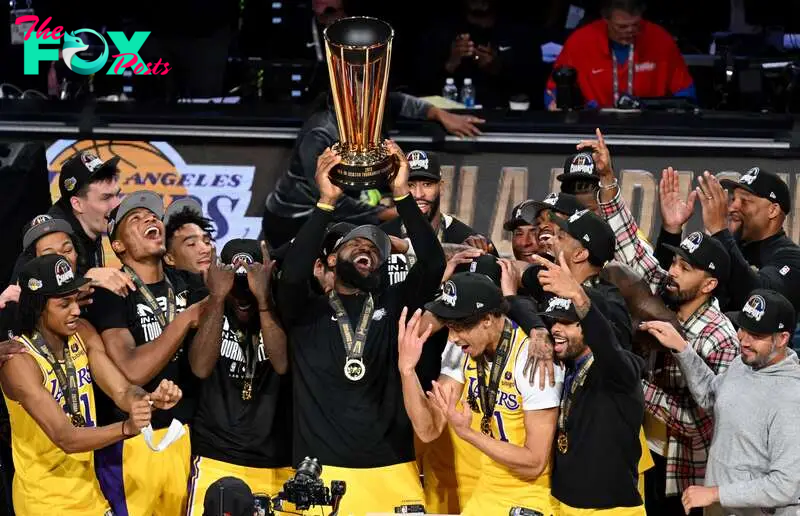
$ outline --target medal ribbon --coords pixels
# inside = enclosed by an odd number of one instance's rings
[[[246,333],[238,331],[236,333],[238,342],[243,352],[245,359],[245,373],[243,387],[243,399],[248,388],[252,389],[253,382],[258,360],[258,342],[257,338],[260,332],[255,334],[248,329]]]
[[[332,289],[328,294],[328,301],[336,316],[339,329],[345,348],[346,356],[346,360],[361,360],[363,355],[369,327],[372,317],[374,309],[374,301],[372,295],[368,293],[368,297],[365,302],[359,317],[359,322],[358,326],[354,332],[349,319],[342,302],[337,293]]]
[[[618,61],[615,53],[613,47],[610,49],[612,57],[613,92],[614,107],[617,107],[620,95],[619,89],[618,68]],[[627,92],[629,95],[633,95],[634,66],[634,45],[629,45],[628,70],[628,77]]]
[[[64,365],[63,369],[48,347],[42,335],[38,332],[34,332],[29,339],[36,349],[39,354],[45,359],[52,368],[60,387],[60,389],[67,402],[65,406],[69,414],[72,418],[74,422],[80,422],[80,426],[85,426],[85,418],[80,409],[79,391],[76,372],[74,364],[71,358],[68,341],[64,342]]]
[[[558,419],[558,425],[559,435],[566,435],[566,423],[574,401],[576,392],[585,382],[588,372],[594,361],[594,357],[592,354],[585,362],[576,374],[576,378],[573,380],[568,393],[562,391],[562,396],[560,404],[560,411]]]
[[[493,414],[498,392],[499,383],[509,357],[511,348],[512,326],[510,321],[506,319],[503,331],[499,342],[495,351],[495,358],[490,373],[489,385],[487,387],[485,376],[485,360],[482,356],[477,364],[478,390],[482,412],[481,429],[484,434],[492,436],[490,421]],[[474,396],[470,390],[469,396]],[[474,405],[474,398],[470,405]]]
[[[174,290],[170,281],[166,274],[163,275],[167,285],[167,312],[165,315],[155,297],[147,286],[133,270],[127,266],[123,266],[123,271],[129,275],[146,303],[156,316],[160,325],[163,330],[175,318],[176,306],[175,295]]]

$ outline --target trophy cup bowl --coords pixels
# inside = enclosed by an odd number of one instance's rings
[[[341,188],[351,190],[365,190],[388,184],[396,173],[397,165],[383,143],[382,128],[394,31],[388,23],[370,17],[351,17],[338,20],[325,29],[324,35],[327,61],[333,101],[340,139],[332,148],[341,156],[341,162],[330,174],[331,181]]]

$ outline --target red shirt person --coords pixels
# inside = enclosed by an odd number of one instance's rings
[[[618,97],[626,94],[635,97],[683,96],[694,99],[696,95],[693,81],[683,58],[670,34],[659,25],[642,19],[644,4],[639,0],[607,0],[603,19],[591,23],[575,31],[567,40],[553,67],[554,71],[563,66],[569,66],[577,70],[577,82],[587,107],[615,107]],[[552,111],[556,108],[556,85],[551,75],[545,95],[545,106]],[[630,64],[631,59],[635,64],[632,70]]]

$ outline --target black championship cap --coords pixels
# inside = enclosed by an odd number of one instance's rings
[[[756,289],[750,295],[744,306],[740,311],[727,314],[735,325],[751,333],[762,335],[769,335],[784,332],[794,333],[796,323],[796,313],[790,301],[778,292],[765,289]]]
[[[550,297],[547,301],[547,305],[544,311],[536,314],[554,320],[576,322],[580,320],[571,300],[558,297]]]
[[[570,216],[578,211],[583,210],[584,206],[579,202],[576,196],[565,193],[556,193],[554,192],[549,194],[543,201],[533,201],[533,203],[537,208],[537,217],[539,212],[546,209],[560,213],[567,216]]]
[[[591,181],[599,183],[600,179],[595,173],[595,164],[591,152],[580,152],[569,156],[565,161],[563,173],[557,176],[557,180],[563,183],[570,182],[577,180],[587,181]]]
[[[762,170],[758,166],[750,169],[747,173],[741,176],[738,182],[724,179],[719,182],[725,188],[731,190],[736,188],[740,188],[771,202],[779,204],[783,212],[787,215],[791,210],[791,198],[788,185],[776,174]]]
[[[356,225],[348,222],[336,222],[328,225],[323,241],[320,253],[320,257],[323,259],[330,255],[334,252],[338,242],[346,235],[357,227]]]
[[[727,280],[729,275],[730,267],[730,258],[728,253],[722,244],[715,239],[706,236],[700,232],[693,232],[686,237],[678,247],[667,244],[663,244],[665,248],[669,249],[685,260],[694,267],[699,268],[706,271],[719,280]]]
[[[263,255],[261,249],[260,242],[253,239],[232,239],[225,244],[220,255],[220,259],[223,264],[234,266],[234,272],[238,275],[247,275],[247,270],[246,265],[250,265],[257,262],[259,263],[263,262]]]
[[[151,191],[141,190],[127,194],[118,207],[110,212],[108,226],[108,234],[112,241],[116,234],[116,230],[127,214],[136,209],[141,208],[149,210],[161,221],[164,217],[164,212],[163,201],[161,196]]]
[[[103,161],[95,155],[89,152],[81,151],[63,163],[59,177],[59,186],[61,198],[65,202],[84,186],[92,181],[110,178],[117,174],[117,166],[120,160],[119,156],[113,157],[107,161]]]
[[[186,198],[179,199],[171,203],[165,210],[163,220],[165,227],[169,222],[170,218],[177,214],[187,210],[191,212],[200,218],[204,217],[201,204],[195,199],[191,197],[184,197]]]
[[[58,219],[46,214],[35,216],[25,229],[23,239],[23,249],[26,249],[42,237],[46,235],[58,232],[64,232],[71,236],[73,235],[73,230],[69,223],[63,219]]]
[[[453,275],[451,279],[444,283],[441,295],[435,300],[426,304],[424,308],[439,318],[445,320],[459,320],[475,315],[483,314],[500,307],[504,300],[501,289],[487,275],[471,272],[464,272]]]
[[[587,250],[596,263],[603,264],[613,259],[615,250],[616,237],[607,222],[588,210],[584,209],[571,215],[567,220],[556,218],[552,221],[575,239]]]
[[[539,211],[533,200],[526,200],[515,206],[512,210],[510,219],[505,222],[503,228],[508,231],[512,231],[521,226],[535,225],[537,216]]]
[[[493,283],[499,287],[501,283],[502,271],[497,258],[491,254],[485,254],[475,258],[472,262],[465,264],[459,264],[455,269],[455,273],[468,272],[485,275],[491,279]]]
[[[76,277],[72,267],[67,259],[57,254],[50,254],[35,258],[24,265],[19,275],[19,284],[24,291],[48,297],[55,297],[70,294],[88,283],[89,279],[81,277]]]
[[[410,169],[408,180],[421,179],[429,179],[437,182],[441,180],[440,162],[438,157],[435,153],[418,150],[412,150],[406,156]]]
[[[254,512],[255,500],[252,492],[250,488],[243,480],[233,477],[224,477],[212,483],[209,487],[204,498],[204,516],[253,516]]]
[[[361,225],[352,230],[338,240],[334,246],[334,251],[346,243],[355,239],[360,238],[368,240],[377,248],[379,256],[380,263],[382,263],[388,258],[391,253],[391,241],[384,231],[373,225]]]

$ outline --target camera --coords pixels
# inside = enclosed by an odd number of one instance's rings
[[[526,508],[520,507],[514,507],[509,511],[509,516],[545,516],[541,512],[534,510]]]
[[[337,510],[346,490],[346,483],[342,481],[332,481],[329,489],[320,478],[322,467],[316,458],[305,457],[297,468],[295,475],[284,484],[283,489],[276,498],[276,508],[280,509],[281,500],[291,503],[299,510],[307,510],[312,506],[331,506],[333,515]]]

